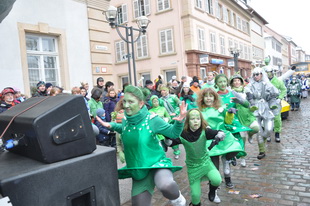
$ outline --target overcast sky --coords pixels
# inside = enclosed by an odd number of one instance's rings
[[[310,20],[310,0],[252,0],[248,0],[248,4],[255,10],[268,22],[267,26],[282,35],[289,36],[293,38],[292,40],[306,52],[306,54],[310,54],[310,28],[309,24]]]

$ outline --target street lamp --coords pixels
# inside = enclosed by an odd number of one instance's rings
[[[231,47],[228,49],[231,54],[233,55],[234,59],[234,67],[235,73],[238,72],[238,57],[241,51],[236,47]]]
[[[131,65],[130,58],[132,57],[133,70],[134,80],[134,85],[137,86],[136,68],[135,61],[134,47],[134,43],[140,39],[141,33],[144,34],[146,33],[146,30],[150,21],[146,16],[142,16],[138,18],[136,22],[139,28],[134,28],[131,26],[117,24],[117,17],[118,17],[117,13],[117,8],[113,6],[110,6],[107,11],[102,12],[106,17],[107,21],[108,21],[111,28],[116,28],[118,34],[121,38],[123,40],[127,43],[127,49],[128,67],[129,79],[129,83],[132,84],[131,73]],[[126,33],[125,38],[122,34],[119,29],[120,28],[124,28]],[[135,31],[139,32],[138,36],[135,40],[133,36],[134,31]],[[130,50],[130,43],[131,45],[131,53]]]

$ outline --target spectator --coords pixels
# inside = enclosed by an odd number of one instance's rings
[[[116,95],[116,93],[114,89],[115,88],[111,88],[108,93],[108,97],[107,95],[104,105],[104,108],[106,112],[105,119],[106,117],[106,122],[111,122],[112,118],[111,117],[111,113],[113,112],[118,101],[118,99]]]
[[[82,96],[88,97],[86,98],[89,100],[88,94],[89,86],[88,82],[84,81],[80,82],[81,85],[80,90],[82,86],[84,89],[85,87],[86,93],[87,94]]]
[[[124,93],[125,87],[129,85],[129,83],[124,83],[121,91],[118,92],[118,98],[120,99],[124,97]]]
[[[20,102],[24,102],[26,100],[26,96],[20,93],[22,92],[17,88],[14,88],[15,94],[15,99]]]
[[[93,119],[94,118],[95,118],[97,114],[96,113],[99,108],[103,109],[103,105],[101,101],[100,100],[100,99],[102,95],[102,91],[99,89],[95,89],[92,93],[91,99],[88,102],[88,104],[90,108],[90,113]]]
[[[50,95],[48,96],[55,96],[62,93],[63,92],[63,88],[56,86],[52,88],[50,92]]]
[[[46,87],[47,97],[49,95],[51,90],[53,86],[51,83],[46,83]]]
[[[16,100],[14,100],[14,96],[15,92],[13,89],[9,88],[5,88],[1,93],[1,98],[2,100],[0,106],[0,113],[1,113],[9,109],[17,104],[19,104],[20,103]]]
[[[81,95],[81,89],[78,87],[73,87],[71,91],[71,94],[74,95]],[[88,113],[90,114],[90,109],[88,103],[88,102],[83,95],[83,99],[85,103]]]
[[[88,100],[89,102],[89,98],[87,96],[87,89],[82,86],[80,88],[81,94],[87,102]]]
[[[34,94],[33,97],[35,97],[48,96],[47,93],[46,89],[46,85],[44,81],[39,81],[36,86],[37,86],[37,90]]]
[[[206,80],[205,78],[205,83],[202,87],[202,89],[212,87],[210,88],[214,88],[215,83],[214,81],[215,77],[215,73],[212,72],[208,72],[207,75]]]
[[[110,133],[111,133],[110,129],[109,129],[101,124],[100,122],[95,119],[94,123],[98,128],[99,129],[99,133],[96,137],[97,141],[97,144],[105,146],[110,146]],[[101,108],[98,108],[96,112],[97,116],[101,118],[102,121],[106,122],[105,115],[105,110]]]
[[[98,77],[97,80],[97,85],[95,86],[94,87],[91,92],[91,96],[96,89],[97,89],[101,91],[103,94],[104,90],[104,79],[102,77]]]
[[[300,106],[301,98],[300,100],[301,92],[301,86],[297,80],[296,76],[295,75],[292,79],[292,81],[288,84],[287,95],[290,99],[291,111],[298,111]]]
[[[195,78],[193,77],[192,85],[190,87],[191,90],[197,94],[200,90],[199,81],[198,77]]]
[[[103,98],[102,100],[104,103],[104,99],[108,96],[107,95],[110,89],[114,88],[114,83],[110,81],[107,81],[105,85],[104,92],[103,90],[102,97]]]

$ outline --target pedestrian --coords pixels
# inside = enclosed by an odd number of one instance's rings
[[[203,118],[202,113],[197,109],[190,109],[187,114],[183,131],[180,136],[180,137],[176,139],[172,139],[172,145],[183,144],[186,154],[186,162],[188,178],[190,186],[191,192],[191,201],[190,206],[201,206],[201,182],[205,181],[209,181],[209,190],[208,197],[211,202],[220,203],[221,201],[217,194],[217,190],[220,185],[222,180],[219,171],[215,166],[212,161],[209,155],[209,150],[207,146],[207,140],[213,140],[220,141],[224,140],[225,134],[222,130],[213,130],[207,127],[207,122]]]
[[[250,103],[250,109],[253,113],[256,118],[259,125],[259,130],[257,138],[258,141],[259,153],[257,157],[258,159],[262,159],[266,156],[266,152],[265,143],[267,138],[270,137],[271,133],[274,129],[273,124],[274,116],[275,118],[274,110],[278,108],[277,98],[279,95],[278,89],[271,84],[265,71],[261,67],[257,67],[253,69],[252,76],[249,83],[246,87],[247,95],[247,99]]]
[[[270,65],[268,65],[264,67],[263,68],[267,74],[268,78],[272,85],[278,89],[279,91],[279,93],[277,97],[277,110],[279,111],[273,111],[275,115],[274,120],[274,127],[273,131],[275,132],[275,141],[278,143],[280,143],[280,134],[282,130],[281,108],[281,102],[287,94],[287,89],[285,86],[284,81],[283,81],[275,76],[276,70]],[[269,142],[271,141],[271,137],[270,135],[267,139],[268,143]]]
[[[251,145],[253,142],[253,135],[257,134],[259,131],[259,126],[255,116],[254,116],[253,112],[249,110],[249,105],[244,106],[244,105],[237,103],[236,102],[236,107],[238,116],[238,120],[239,120],[241,124],[251,129],[251,131],[244,132],[240,132],[243,142],[244,146],[246,143],[246,136],[248,136],[248,140]],[[242,77],[238,74],[236,74],[231,77],[230,82],[231,89],[236,92],[244,99],[246,99],[246,93],[244,88],[245,84],[245,82]],[[245,167],[246,166],[246,162],[244,158],[241,158],[241,163],[240,161],[241,166]],[[245,145],[244,148],[245,150]]]
[[[202,85],[202,89],[211,87],[213,88],[215,84],[214,80],[216,75],[215,74],[214,72],[208,72],[207,75],[205,83]]]
[[[240,143],[227,128],[231,128],[230,124],[233,122],[234,114],[236,111],[232,108],[228,110],[222,107],[221,98],[215,90],[211,88],[206,88],[201,90],[197,98],[197,104],[199,108],[203,115],[204,121],[205,119],[211,129],[216,130],[222,130],[225,134],[225,139],[217,145],[213,147],[209,154],[215,166],[219,170],[220,155],[221,157],[223,166],[223,170],[226,187],[232,189],[234,186],[231,179],[231,174],[230,163],[235,164],[235,156],[239,153],[245,153],[241,156],[245,156],[246,154]],[[208,141],[209,146],[212,141]]]
[[[50,94],[51,89],[53,88],[53,84],[51,83],[46,83],[46,92],[48,97]]]
[[[190,88],[189,84],[187,82],[183,84],[183,88],[181,90],[180,97],[180,101],[184,101],[186,102],[188,106],[187,110],[194,109],[192,108],[196,108],[198,107],[196,103],[196,96],[195,96],[193,91]]]
[[[190,85],[191,85],[190,88],[195,94],[196,92],[196,96],[200,90],[199,80],[198,77],[194,76],[193,79],[193,80]]]
[[[102,95],[102,90],[98,89],[95,89],[92,93],[91,98],[88,102],[88,104],[90,108],[90,113],[92,118],[95,118],[97,114],[98,113],[96,113],[99,108],[103,109],[103,105],[101,101],[100,100],[100,99]]]
[[[289,84],[288,83],[287,95],[290,99],[291,112],[292,111],[298,111],[300,107],[301,98],[300,100],[301,94],[301,90],[302,92],[301,86],[297,80],[296,76],[293,76],[293,77]]]
[[[89,98],[87,96],[87,89],[82,86],[80,88],[81,94],[87,102],[88,100],[89,102]]]
[[[308,80],[305,75],[303,75],[301,81],[302,87],[301,85],[302,92],[302,96],[300,97],[304,98],[307,98],[308,97],[308,93],[310,86],[309,88]]]
[[[243,132],[251,131],[251,129],[246,126],[241,124],[239,120],[239,112],[237,109],[237,104],[247,108],[249,108],[249,102],[238,93],[233,90],[229,89],[228,84],[229,84],[228,79],[225,74],[218,74],[215,78],[215,88],[219,90],[217,92],[221,98],[222,104],[222,106],[228,110],[232,108],[236,109],[236,113],[230,127],[228,127],[233,135],[237,138],[241,145],[244,151],[245,149],[245,142],[240,133]],[[242,166],[246,167],[245,156],[241,154],[246,154],[242,152],[241,153],[237,155],[238,160],[240,157],[241,159]],[[257,126],[257,131],[258,129],[258,124]]]
[[[95,90],[98,89],[103,93],[104,91],[104,81],[103,77],[98,77],[96,81],[96,83],[97,85],[93,87],[92,91],[91,92],[91,96]]]
[[[106,146],[110,146],[111,137],[111,133],[110,129],[104,126],[96,119],[95,118],[94,123],[98,128],[99,129],[99,133],[96,137],[98,146],[99,145]],[[96,113],[99,118],[101,118],[102,121],[106,122],[105,114],[106,114],[104,109],[100,108],[98,109],[97,109]]]
[[[55,96],[62,93],[63,92],[63,88],[56,86],[52,87],[52,88],[50,92],[49,96]]]
[[[162,134],[171,138],[177,138],[181,133],[184,125],[183,120],[186,115],[186,105],[183,103],[180,107],[180,115],[174,118],[175,121],[173,125],[166,122],[156,115],[151,115],[144,104],[145,99],[149,92],[143,88],[141,88],[130,85],[125,88],[125,94],[123,100],[125,116],[121,125],[114,122],[108,123],[104,123],[107,127],[112,129],[121,134],[122,141],[124,146],[124,154],[126,162],[126,166],[118,170],[119,179],[132,178],[132,205],[140,205],[147,206],[151,205],[151,201],[155,186],[162,192],[163,196],[170,200],[172,205],[177,206],[185,206],[186,200],[180,192],[177,184],[173,178],[173,172],[181,169],[181,167],[173,166],[171,159],[167,158],[162,148],[159,144],[156,134]]]
[[[111,114],[114,110],[116,105],[119,100],[117,97],[116,90],[115,92],[114,88],[113,88],[109,89],[109,90],[105,99],[104,105],[103,106],[106,112],[106,114],[105,118],[107,122],[111,122],[112,121]]]

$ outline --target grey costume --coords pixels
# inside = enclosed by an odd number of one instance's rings
[[[277,99],[279,93],[278,89],[271,84],[266,74],[263,69],[258,67],[253,70],[253,74],[260,73],[263,75],[261,80],[255,81],[253,77],[250,79],[250,83],[245,87],[245,91],[247,94],[247,100],[251,103],[251,107],[256,106],[258,109],[254,113],[260,126],[260,130],[258,134],[258,139],[259,143],[264,142],[264,139],[271,135],[271,133],[273,130],[273,120],[275,116],[279,111],[278,107],[279,103]],[[269,109],[276,105],[276,109]]]

